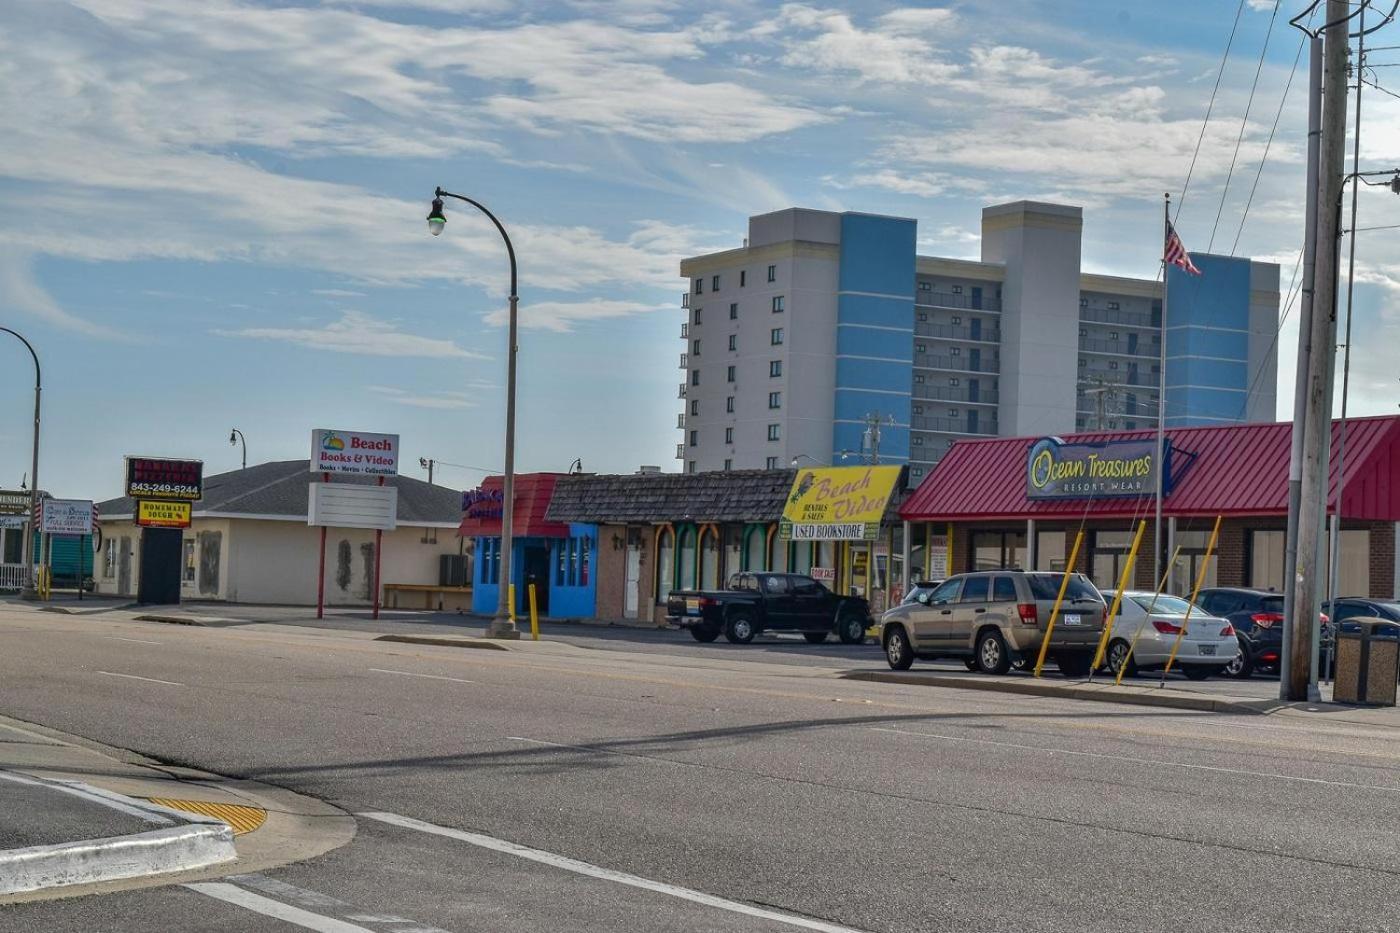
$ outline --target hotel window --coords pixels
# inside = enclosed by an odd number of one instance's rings
[[[730,303],[729,308],[729,320],[737,320],[738,316],[738,303]]]
[[[739,277],[739,287],[744,287],[746,284],[746,270],[740,270]]]
[[[1109,363],[1109,368],[1112,370],[1118,370],[1118,362],[1115,360],[1111,360]]]
[[[767,431],[767,439],[770,441],[776,441],[780,440],[780,424],[769,424]]]
[[[931,291],[931,282],[919,282],[918,287],[920,291]]]
[[[692,342],[691,354],[695,356],[699,356],[701,351],[701,341],[695,338]]]
[[[781,406],[781,392],[770,392],[768,398],[768,409],[779,409]]]
[[[689,446],[694,447],[698,446],[698,430],[690,430],[689,435]]]
[[[921,354],[926,352],[926,345],[922,343],[916,343],[915,348],[915,352]]]
[[[697,386],[700,384],[700,370],[691,370],[691,386]]]
[[[737,335],[730,334],[728,338],[728,351],[737,351]]]
[[[920,436],[913,436],[912,443],[916,446],[922,446],[925,440]]]
[[[784,310],[784,296],[779,295],[772,298],[772,313],[782,313]]]
[[[770,456],[766,458],[765,464],[765,468],[769,470],[774,470],[779,468],[779,458],[775,456]]]
[[[732,471],[732,459],[726,458],[723,462],[723,471]]]
[[[767,281],[771,283],[776,281],[776,265],[769,265],[767,268]]]
[[[1082,368],[1087,366],[1087,360],[1081,357],[1078,361],[1078,365]]]
[[[736,367],[732,365],[727,367],[727,382],[734,383],[736,378]]]
[[[690,414],[693,416],[698,416],[699,412],[699,400],[692,400],[690,403]]]
[[[919,312],[917,315],[917,320],[920,322],[928,322],[928,317],[927,313],[923,312]]]
[[[770,345],[782,345],[784,341],[784,335],[783,328],[773,328],[770,332]]]
[[[948,416],[954,418],[959,417],[960,414],[959,409],[953,408],[948,410]]]
[[[770,377],[780,377],[782,374],[782,360],[774,360],[770,362]]]
[[[698,307],[693,309],[693,323],[698,326],[701,323],[702,309]]]
[[[1108,310],[1120,310],[1120,303],[1116,301],[1108,301],[1107,306]]]
[[[952,285],[952,294],[963,294],[963,287],[960,285]]]
[[[963,322],[960,316],[952,316],[951,321],[952,325],[959,325]]]
[[[921,415],[925,412],[922,406],[913,406],[913,411],[912,409],[914,415]]]
[[[724,400],[724,410],[730,414],[734,414],[734,396],[730,396]]]
[[[725,444],[732,444],[734,437],[734,427],[726,427],[725,432]]]
[[[925,380],[924,375],[920,374],[915,374],[914,380],[916,384],[924,384]]]
[[[698,295],[703,293],[703,279],[698,277],[694,281],[694,293]]]
[[[1080,297],[1079,304],[1081,308],[1087,308],[1089,303],[1088,298]]]
[[[948,381],[949,386],[960,386],[960,379],[957,377],[950,377]]]
[[[687,468],[689,473],[694,474],[697,472],[697,462],[693,460],[688,461]]]
[[[1089,336],[1086,328],[1081,328],[1079,331],[1079,336],[1082,338]]]
[[[712,278],[712,283],[711,288],[712,292],[718,292],[720,289],[720,282],[721,280],[719,275],[714,275]]]
[[[955,346],[950,348],[950,352],[952,356],[961,356],[961,348]]]
[[[1115,340],[1119,340],[1119,332],[1110,332],[1110,339]]]

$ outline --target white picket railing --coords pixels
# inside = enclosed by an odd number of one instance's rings
[[[29,568],[22,564],[16,564],[0,563],[0,590],[19,590],[23,588],[28,580]]]

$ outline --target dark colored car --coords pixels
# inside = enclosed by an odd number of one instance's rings
[[[1227,619],[1234,626],[1240,645],[1239,655],[1222,670],[1226,675],[1239,678],[1248,678],[1256,671],[1276,673],[1281,665],[1284,618],[1284,595],[1278,592],[1240,587],[1215,587],[1201,590],[1197,603],[1210,616]],[[1330,638],[1329,616],[1325,613],[1320,616],[1324,640]]]
[[[1400,623],[1400,600],[1383,600],[1360,597],[1344,597],[1323,604],[1323,612],[1331,618],[1339,630],[1345,630],[1344,621],[1352,619],[1375,619]]]
[[[730,643],[747,644],[764,631],[800,631],[809,642],[821,643],[833,632],[846,644],[862,644],[871,621],[868,602],[863,598],[838,595],[805,574],[763,573],[738,573],[731,578],[727,589],[718,591],[677,591],[669,594],[667,604],[667,622],[690,631],[698,642],[712,642],[722,633]]]

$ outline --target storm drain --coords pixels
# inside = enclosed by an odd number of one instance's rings
[[[223,821],[231,827],[237,836],[256,831],[266,820],[266,810],[250,806],[156,797],[147,798],[154,804],[176,810],[204,815]]]

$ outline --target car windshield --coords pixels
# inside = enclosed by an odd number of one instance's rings
[[[1282,613],[1284,609],[1284,598],[1281,596],[1267,596],[1262,598],[1259,604],[1259,611],[1271,613]]]
[[[1057,598],[1065,575],[1061,573],[1026,573],[1026,578],[1030,586],[1034,599],[1042,601],[1053,601]],[[1100,596],[1091,583],[1081,574],[1072,574],[1065,592],[1065,601],[1088,600],[1098,601]]]
[[[1191,603],[1186,599],[1166,594],[1156,596],[1150,595],[1136,595],[1128,597],[1134,602],[1145,610],[1157,615],[1180,616],[1186,616],[1188,608],[1193,615],[1204,615],[1203,610],[1198,606],[1193,608]]]

